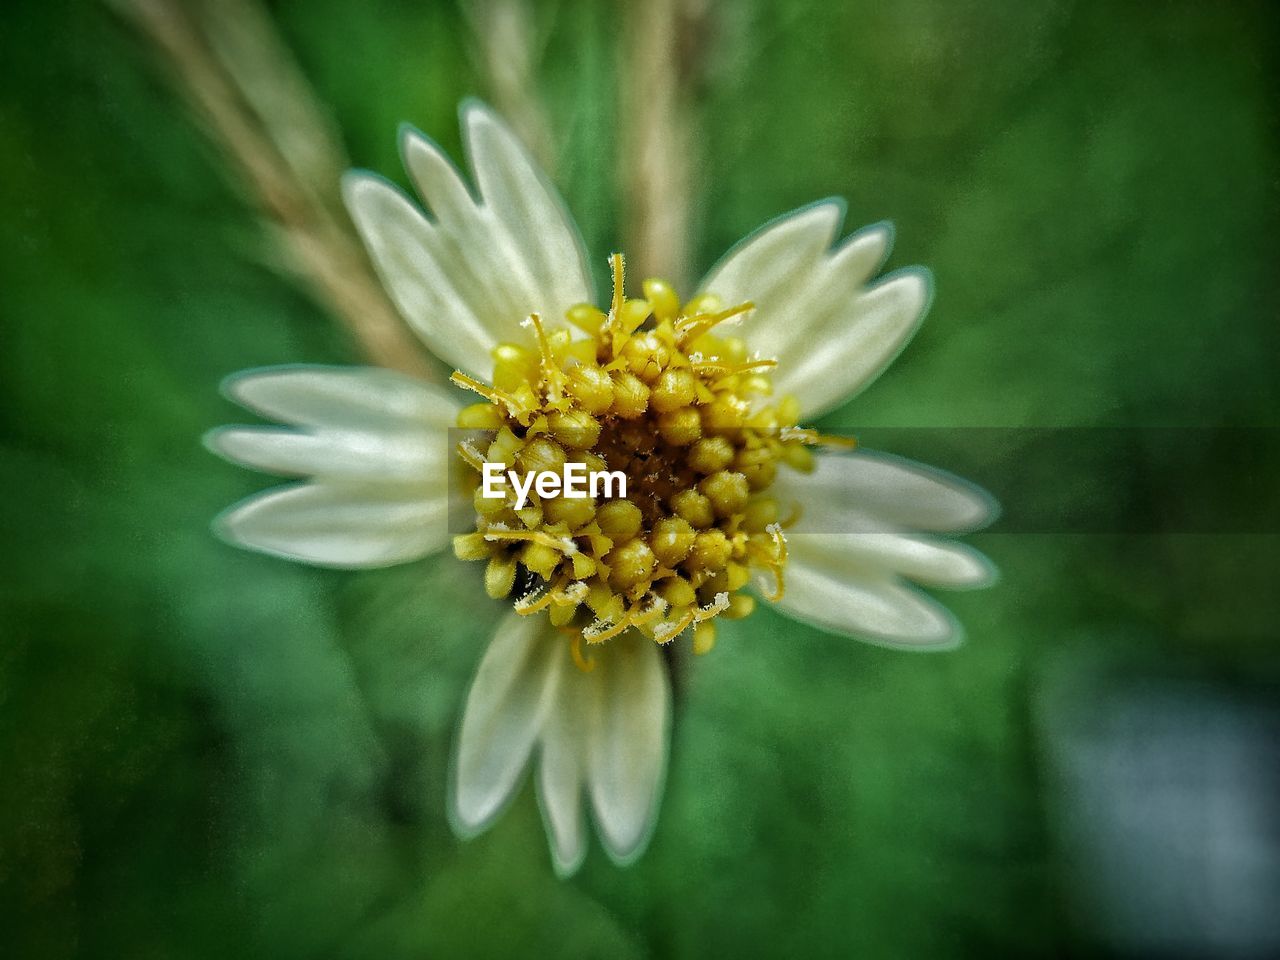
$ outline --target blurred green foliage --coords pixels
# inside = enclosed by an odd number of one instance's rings
[[[652,849],[633,869],[617,871],[596,848],[578,879],[555,880],[530,790],[484,838],[459,844],[443,819],[449,747],[464,689],[496,616],[470,569],[447,558],[365,575],[317,571],[231,550],[208,535],[211,516],[269,481],[214,460],[198,444],[203,430],[243,416],[217,395],[220,377],[257,364],[352,361],[352,346],[322,310],[265,267],[264,236],[144,44],[103,6],[20,3],[7,8],[0,46],[7,77],[0,98],[0,278],[2,285],[0,500],[0,954],[16,957],[274,957],[859,955],[893,957],[1055,954],[1088,941],[1064,908],[1031,709],[1038,681],[1055,662],[1105,651],[1228,678],[1275,670],[1275,537],[978,535],[1004,574],[994,591],[947,597],[971,637],[958,653],[917,657],[845,642],[761,612],[683,674],[666,800]],[[1033,2],[769,3],[724,3],[701,47],[698,273],[747,230],[792,207],[832,193],[849,198],[849,227],[892,218],[899,241],[890,266],[928,263],[939,293],[923,332],[874,388],[828,420],[833,426],[1275,425],[1277,370],[1275,59],[1268,4]],[[280,27],[345,136],[353,162],[401,180],[394,131],[406,119],[457,152],[456,101],[485,89],[468,54],[466,18],[453,5],[315,0],[274,5]],[[629,68],[610,5],[566,0],[537,12],[548,34],[544,92],[563,146],[559,177],[599,265],[617,239],[613,152],[615,71]],[[1137,471],[1092,486],[1158,500],[1167,481]]]

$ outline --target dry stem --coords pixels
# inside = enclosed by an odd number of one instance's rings
[[[218,0],[205,4],[184,4],[175,0],[109,0],[166,59],[177,87],[203,121],[210,136],[236,170],[266,222],[280,238],[290,268],[320,302],[342,321],[371,362],[424,378],[434,377],[418,344],[390,302],[340,210],[337,195],[338,176],[346,164],[338,140],[268,18],[254,0]]]

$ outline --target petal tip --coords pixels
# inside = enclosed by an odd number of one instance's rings
[[[932,304],[935,290],[935,276],[930,268],[919,264],[894,271],[886,276],[880,286],[896,283],[901,286],[907,309],[915,311],[917,324],[924,318]]]
[[[452,830],[460,839],[467,840],[472,839],[485,831],[496,818],[497,811],[492,805],[472,796],[460,786],[456,785],[450,792],[450,798],[447,808],[447,819]]]
[[[228,426],[219,426],[205,431],[200,438],[201,446],[210,453],[222,459],[234,462],[234,458],[230,455],[226,446],[225,435],[235,428]]]
[[[377,173],[355,167],[344,172],[340,180],[340,190],[344,204],[353,222],[362,232],[375,223],[380,214],[379,205],[400,200],[416,211],[417,207],[393,182]]]
[[[879,258],[871,275],[873,276],[880,271],[891,256],[896,239],[896,227],[893,221],[888,219],[883,219],[860,228],[852,234],[846,243],[851,244],[862,242],[876,242],[880,247]]]
[[[244,515],[252,509],[254,502],[261,495],[255,495],[221,510],[210,522],[210,529],[216,538],[228,545],[243,549],[260,550],[261,548],[244,539],[240,531]]]
[[[554,872],[558,879],[563,880],[568,879],[578,872],[586,860],[589,846],[585,833],[581,831],[581,824],[577,834],[569,837],[560,836],[555,829],[541,791],[538,791],[538,803]]]
[[[637,830],[616,833],[608,829],[597,820],[597,826],[602,846],[611,862],[617,867],[627,867],[638,861],[645,853],[651,841],[656,828],[657,820],[656,811],[647,816],[644,822],[640,824]]]
[[[848,213],[848,200],[844,197],[837,194],[819,199],[809,206],[822,211],[824,215],[831,218],[833,237],[840,233]]]
[[[378,179],[378,175],[366,169],[354,168],[343,172],[340,178],[340,189],[345,203],[349,210],[353,210],[367,192],[371,184],[376,183]]]
[[[243,408],[269,418],[276,419],[270,400],[270,383],[301,375],[309,369],[331,369],[299,364],[283,364],[237,371],[224,377],[219,384],[219,391],[225,398]]]
[[[244,395],[244,383],[258,374],[259,370],[240,370],[224,376],[219,383],[218,392],[226,399],[242,407],[251,408]]]
[[[414,124],[408,121],[401,121],[397,127],[397,143],[401,151],[402,157],[406,148],[410,143],[422,141],[430,143],[430,138]]]
[[[517,777],[513,786],[504,794],[495,792],[491,785],[487,787],[478,784],[472,774],[466,769],[456,745],[451,759],[447,792],[446,816],[451,829],[460,839],[467,840],[474,838],[490,828],[518,792],[523,777]]]
[[[467,96],[460,101],[458,109],[459,121],[469,152],[474,149],[474,139],[486,128],[515,139],[507,125],[497,112],[486,102],[476,96]]]
[[[807,204],[777,218],[772,223],[794,222],[798,225],[813,221],[815,225],[827,234],[826,248],[829,248],[841,231],[847,213],[848,203],[844,197],[833,195]]]
[[[586,852],[585,848],[573,858],[566,860],[562,859],[560,854],[552,848],[552,868],[558,880],[569,880],[580,870],[586,859]]]

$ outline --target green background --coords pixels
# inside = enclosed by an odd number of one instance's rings
[[[375,573],[322,572],[230,549],[208,534],[213,514],[270,481],[215,460],[198,443],[203,430],[244,417],[216,393],[223,375],[267,363],[354,361],[356,351],[332,319],[268,267],[257,222],[144,44],[101,4],[13,4],[0,27],[0,397],[0,954],[17,957],[315,957],[855,955],[873,957],[1056,955],[1109,949],[1068,877],[1055,812],[1073,799],[1055,786],[1039,690],[1069,682],[1087,712],[1093,676],[1190,676],[1242,702],[1276,689],[1276,536],[990,532],[972,538],[1003,571],[996,589],[946,597],[970,636],[959,652],[917,657],[826,636],[763,611],[690,666],[680,685],[666,798],[651,849],[635,867],[615,869],[596,846],[576,879],[556,881],[530,788],[486,836],[461,844],[444,817],[448,752],[467,682],[501,609],[483,598],[477,571],[448,557]],[[1275,51],[1268,4],[1052,2],[753,3],[726,4],[700,49],[697,274],[761,221],[827,194],[849,199],[849,228],[886,218],[898,226],[891,267],[924,262],[936,273],[937,297],[925,327],[891,370],[828,425],[967,427],[1277,425],[1277,175]],[[352,162],[401,181],[395,127],[408,119],[457,154],[456,102],[487,90],[469,55],[466,21],[452,4],[315,0],[273,6],[279,27],[343,133]],[[614,6],[567,0],[537,15],[550,34],[540,78],[561,149],[559,180],[599,267],[620,236],[613,165],[618,49]],[[1178,481],[1140,469],[1103,477],[1074,473],[1079,498],[1138,497],[1158,505]],[[1215,498],[1214,470],[1199,469],[1196,495]],[[1020,467],[1016,448],[983,479]]]

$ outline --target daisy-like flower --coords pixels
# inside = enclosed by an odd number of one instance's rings
[[[697,654],[711,650],[722,622],[748,616],[760,597],[791,617],[843,636],[912,649],[954,646],[961,633],[952,616],[914,584],[955,588],[985,585],[993,572],[981,555],[940,535],[977,529],[991,519],[993,502],[974,486],[916,464],[858,451],[801,425],[855,395],[889,363],[914,332],[930,300],[930,275],[916,267],[870,282],[889,252],[890,229],[877,224],[836,244],[844,207],[826,200],[774,220],[732,250],[683,304],[669,283],[645,279],[642,297],[626,298],[623,258],[611,257],[612,297],[598,308],[580,238],[556,193],[508,129],[484,106],[467,104],[461,118],[474,192],[438,146],[411,129],[402,134],[403,160],[428,212],[377,176],[352,172],[343,185],[348,208],[392,299],[432,352],[455,369],[452,387],[438,387],[381,369],[301,367],[249,371],[227,381],[230,398],[285,427],[227,427],[208,435],[211,449],[245,466],[305,479],[248,499],[218,518],[217,528],[233,544],[331,568],[375,567],[415,560],[450,546],[463,561],[479,561],[487,594],[510,604],[470,688],[455,749],[450,820],[463,837],[487,829],[516,791],[531,760],[556,870],[572,874],[588,852],[586,806],[608,855],[623,864],[641,854],[655,825],[667,755],[671,692],[662,647],[689,641]],[[626,474],[626,498],[483,497],[479,480],[485,462],[523,471],[562,470],[567,462]],[[448,479],[454,457],[466,482],[461,498]],[[450,536],[449,519],[466,515],[468,531]]]

